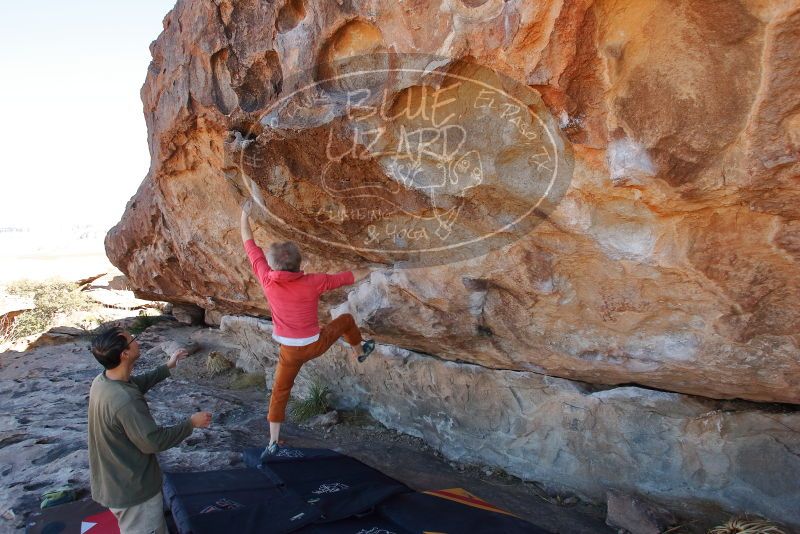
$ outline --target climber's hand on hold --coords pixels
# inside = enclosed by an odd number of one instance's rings
[[[246,216],[250,216],[252,212],[253,206],[253,201],[249,199],[242,204],[242,211],[243,217]]]

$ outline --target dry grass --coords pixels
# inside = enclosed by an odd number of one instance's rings
[[[308,398],[296,400],[292,400],[289,406],[289,411],[294,421],[300,422],[308,419],[316,415],[327,413],[329,409],[328,399],[330,392],[326,386],[315,380],[310,387]]]
[[[265,377],[263,373],[252,373],[242,372],[234,375],[230,383],[230,388],[235,390],[255,388],[266,389]]]
[[[234,364],[223,355],[216,351],[209,352],[206,362],[206,369],[212,377],[226,372],[233,368]]]
[[[787,534],[780,527],[770,521],[759,519],[752,519],[745,516],[741,517],[734,517],[730,519],[723,525],[715,527],[709,530],[707,534]]]
[[[39,334],[49,329],[57,316],[90,309],[94,306],[88,299],[85,294],[81,292],[76,284],[55,280],[48,281],[18,281],[6,286],[6,293],[13,295],[32,298],[34,305],[34,309],[26,311],[16,317],[12,325],[3,329],[2,335],[5,341],[12,341],[35,334]]]
[[[4,316],[0,321],[0,346],[4,346],[14,341],[19,337],[16,333],[16,322],[14,319],[10,319]]]

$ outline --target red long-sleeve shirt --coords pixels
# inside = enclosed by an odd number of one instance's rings
[[[262,250],[251,238],[245,242],[244,246],[254,272],[261,284],[272,311],[273,325],[273,335],[284,338],[301,339],[312,337],[319,334],[318,311],[319,296],[323,293],[345,285],[354,284],[354,275],[350,271],[333,274],[306,274],[302,272],[279,271],[271,269]]]

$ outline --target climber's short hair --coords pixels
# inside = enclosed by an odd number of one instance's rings
[[[299,247],[293,241],[286,241],[288,242],[274,243],[268,248],[267,259],[270,266],[273,270],[284,271],[299,272],[302,258]]]
[[[127,348],[129,344],[123,329],[117,326],[105,329],[93,338],[90,346],[90,350],[97,360],[104,368],[108,370],[116,368],[120,364],[121,358],[121,353]]]

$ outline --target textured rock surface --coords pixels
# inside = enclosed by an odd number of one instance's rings
[[[220,330],[231,345],[241,349],[238,353],[237,366],[250,372],[266,372],[270,370],[274,371],[274,366],[278,356],[278,347],[271,339],[271,323],[251,317],[222,316]],[[267,373],[267,382],[271,384],[272,375]]]
[[[607,497],[607,516],[606,523],[610,526],[622,529],[635,534],[660,534],[664,531],[668,531],[670,526],[675,525],[676,520],[670,512],[647,502],[646,500],[610,490]]]
[[[455,363],[389,346],[379,346],[363,365],[346,356],[344,347],[335,346],[330,353],[303,366],[292,394],[303,397],[315,379],[332,389],[334,401],[339,408],[363,407],[386,426],[421,437],[452,460],[493,464],[523,478],[574,491],[596,501],[604,501],[608,489],[646,496],[673,510],[712,514],[716,506],[732,512],[750,512],[800,526],[800,489],[795,482],[800,475],[800,413],[776,405],[769,409],[741,401],[714,401],[692,396],[633,387],[598,389],[587,384],[525,372],[491,370],[473,365]],[[264,364],[270,384],[275,362],[275,348],[269,337],[270,322],[225,316],[223,323],[243,337],[243,348]]]
[[[800,186],[798,182],[800,151],[800,1],[600,1],[552,2],[436,0],[428,2],[184,1],[164,19],[164,32],[151,47],[153,57],[142,92],[152,160],[150,172],[106,242],[109,256],[144,297],[196,304],[215,313],[269,313],[249,270],[238,237],[238,205],[249,193],[235,160],[243,154],[250,163],[243,165],[266,202],[288,225],[264,217],[255,233],[260,243],[284,236],[301,240],[307,252],[306,270],[325,270],[377,262],[387,267],[349,295],[349,307],[380,341],[454,360],[606,384],[636,384],[711,397],[800,403]],[[309,117],[300,129],[270,129],[261,120],[269,107],[304,81],[341,73],[352,54],[385,52],[434,54],[453,59],[439,70],[485,76],[460,60],[487,65],[521,83],[529,108],[552,128],[562,159],[575,165],[570,185],[560,202],[545,209],[546,221],[501,249],[457,263],[411,271],[396,268],[394,255],[351,251],[322,244],[318,239],[343,234],[363,236],[363,220],[315,220],[322,178],[355,186],[393,181],[380,157],[323,165],[325,140],[344,142],[353,120]],[[497,124],[464,114],[467,131],[485,152],[483,184],[470,184],[466,214],[453,231],[480,232],[492,219],[512,215],[531,192],[519,189],[521,177],[537,164],[519,147],[504,150]],[[404,206],[417,212],[440,209],[417,187],[400,191]],[[381,203],[353,197],[336,201],[350,214]],[[418,87],[399,94],[395,103],[420,102],[426,91]]]

